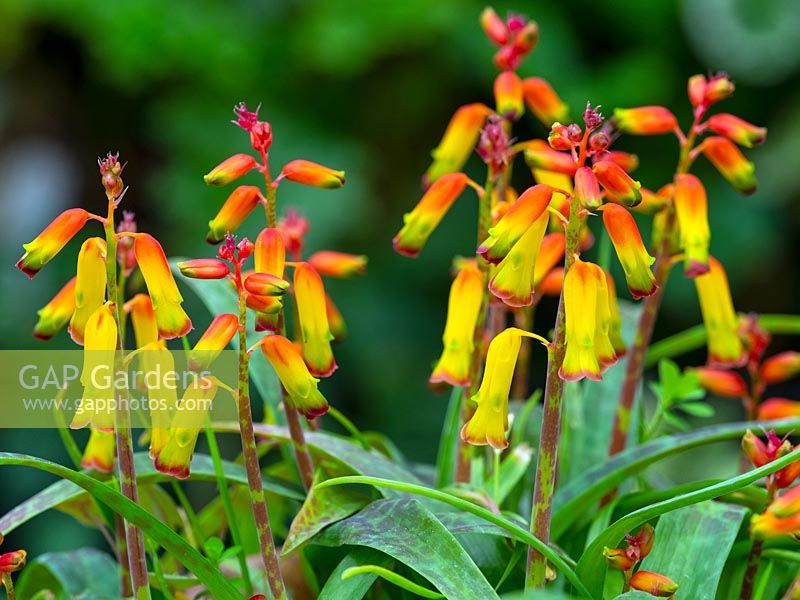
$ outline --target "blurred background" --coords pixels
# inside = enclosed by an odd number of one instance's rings
[[[215,251],[203,242],[208,224],[230,191],[206,187],[201,176],[232,153],[250,150],[245,134],[230,122],[235,103],[261,104],[261,117],[273,123],[272,169],[299,157],[347,171],[347,186],[334,192],[287,184],[279,190],[279,211],[291,205],[311,220],[307,250],[332,249],[369,255],[368,275],[350,281],[330,281],[330,290],[349,325],[349,338],[335,349],[340,371],[320,385],[330,400],[364,429],[384,431],[410,460],[433,462],[447,399],[426,387],[430,366],[440,352],[452,256],[474,252],[476,204],[468,194],[454,206],[417,261],[393,253],[390,240],[421,195],[420,178],[453,110],[468,102],[492,103],[493,47],[477,25],[483,2],[468,0],[375,0],[180,2],[143,0],[108,3],[79,0],[4,0],[0,5],[0,213],[2,236],[0,348],[40,348],[30,334],[36,313],[72,274],[80,241],[71,244],[32,282],[12,267],[28,242],[60,211],[74,205],[101,212],[105,204],[95,157],[119,150],[130,189],[122,207],[135,212],[140,229],[155,234],[172,256],[211,256]],[[800,153],[800,7],[791,0],[623,0],[562,2],[519,0],[493,3],[497,12],[524,12],[541,24],[540,43],[518,73],[546,77],[578,114],[588,100],[606,109],[657,103],[671,108],[684,126],[691,120],[685,82],[692,74],[725,69],[737,83],[736,95],[719,109],[769,127],[768,144],[747,154],[756,164],[760,187],[752,197],[739,197],[702,158],[694,170],[707,182],[714,253],[727,266],[739,312],[797,313],[800,297],[800,218],[798,160]],[[635,176],[653,190],[670,180],[678,153],[674,137],[624,138],[615,148],[637,152],[643,164]],[[656,332],[657,339],[701,322],[693,284],[674,272]],[[39,518],[21,539],[32,553],[77,547],[75,536],[92,535],[61,514]],[[56,432],[0,430],[0,450],[27,452],[60,460],[64,458]],[[35,473],[0,470],[0,512],[42,488],[49,480]],[[188,288],[184,294],[198,333],[211,317]],[[519,139],[545,136],[545,129],[527,113],[514,130]],[[555,310],[554,303],[545,301],[537,311],[538,331],[545,334]],[[519,163],[514,182],[520,190],[530,184],[529,172]],[[254,239],[263,222],[255,214],[241,231]],[[543,383],[544,353],[538,353],[533,374],[538,385]],[[473,156],[467,171],[482,181],[483,165]],[[797,340],[777,338],[773,350],[797,347]],[[719,413],[728,420],[740,417],[738,406],[727,406]],[[682,358],[684,364],[700,364],[706,356],[702,351]],[[52,347],[71,347],[65,332],[51,342]],[[48,524],[58,523],[59,536],[47,536]]]

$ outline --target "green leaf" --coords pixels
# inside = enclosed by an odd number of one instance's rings
[[[762,427],[766,429],[775,428],[778,433],[786,433],[800,427],[800,418],[773,421],[747,422],[711,426],[689,433],[662,437],[641,445],[629,448],[622,452],[588,470],[559,489],[556,494],[552,530],[553,539],[561,537],[570,525],[593,508],[595,503],[625,480],[641,472],[648,466],[660,460],[694,448],[725,440],[737,439],[744,435],[747,430]]]
[[[195,550],[188,542],[155,517],[121,494],[104,483],[84,474],[45,460],[20,454],[0,453],[0,466],[23,466],[37,469],[67,480],[83,488],[97,500],[101,502],[142,530],[145,535],[168,551],[203,583],[216,600],[239,600],[242,596],[215,567]]]
[[[436,487],[443,488],[453,483],[458,456],[461,424],[461,414],[463,391],[461,387],[454,387],[451,392],[442,430],[436,464]]]
[[[640,591],[630,591],[623,594],[616,596],[615,600],[653,600],[654,596],[648,593]]]
[[[18,598],[32,598],[41,591],[50,589],[58,600],[64,600],[79,596],[87,599],[116,598],[120,597],[119,584],[119,566],[111,556],[94,548],[83,548],[74,551],[48,553],[38,556],[25,567],[15,587]]]
[[[533,451],[526,443],[521,443],[512,449],[501,462],[499,473],[499,483],[497,496],[492,499],[499,507],[527,472],[533,456]],[[493,494],[494,488],[494,474],[489,474],[486,479],[483,487],[489,494]]]
[[[671,426],[675,429],[682,432],[687,432],[691,431],[691,426],[686,420],[679,416],[667,410],[663,414],[663,418],[664,422]]]
[[[499,598],[481,572],[453,536],[434,515],[414,498],[397,498],[375,501],[359,513],[328,528],[315,539],[315,543],[332,546],[349,545],[359,545],[375,548],[393,557],[424,577],[447,598],[454,600],[486,600]]]
[[[701,418],[708,418],[714,416],[715,412],[713,406],[703,402],[682,402],[676,408],[690,415]]]
[[[746,509],[739,507],[708,501],[670,512],[660,518],[656,527],[655,543],[652,551],[643,561],[641,568],[665,575],[680,585],[675,600],[714,600],[719,580],[731,548],[740,528]]]
[[[206,539],[203,544],[203,550],[205,554],[212,563],[218,564],[225,550],[224,542],[219,537],[213,536]]]
[[[317,600],[360,600],[367,592],[377,578],[377,574],[366,574],[360,577],[343,580],[341,575],[350,568],[361,565],[370,564],[389,567],[394,563],[393,559],[387,555],[372,548],[361,546],[355,546],[337,566],[328,579]]]

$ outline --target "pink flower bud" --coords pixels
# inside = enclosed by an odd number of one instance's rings
[[[583,166],[577,170],[574,177],[574,195],[581,203],[585,208],[592,209],[599,208],[602,204],[602,196],[597,178],[591,168]]]
[[[698,375],[701,386],[709,392],[720,397],[739,398],[746,396],[748,392],[746,383],[742,377],[734,371],[731,371],[709,367],[701,367],[693,370]]]
[[[491,7],[486,7],[480,15],[480,25],[490,40],[500,47],[507,43],[509,35],[508,29],[505,23]]]
[[[707,83],[706,76],[699,74],[691,77],[688,81],[688,95],[692,106],[696,107],[704,102]]]
[[[230,271],[228,264],[221,260],[212,258],[210,259],[195,259],[179,262],[178,267],[182,275],[192,278],[199,279],[221,279],[229,275]]]
[[[10,573],[18,571],[24,567],[26,562],[26,551],[22,550],[19,550],[7,553],[0,555],[0,573]]]

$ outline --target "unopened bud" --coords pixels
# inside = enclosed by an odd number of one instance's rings
[[[98,158],[98,164],[100,171],[102,184],[105,189],[107,197],[110,201],[117,199],[122,193],[124,188],[124,184],[121,178],[121,174],[125,166],[119,163],[119,153],[111,154],[110,151],[104,159]]]
[[[603,555],[608,565],[613,568],[622,571],[628,571],[634,567],[636,563],[636,559],[628,555],[624,549],[616,548],[611,548],[605,547],[603,551]]]
[[[728,98],[732,95],[735,89],[735,85],[728,77],[726,73],[719,73],[710,79],[706,85],[705,89],[704,100],[709,105]]]
[[[584,166],[577,170],[574,177],[574,195],[581,203],[581,205],[588,209],[594,209],[599,208],[602,204],[602,195],[598,180],[591,168]]]
[[[337,171],[310,161],[302,160],[295,160],[286,164],[281,171],[281,175],[288,180],[308,186],[327,189],[337,189],[342,187],[345,182],[345,171]]]
[[[699,74],[691,77],[688,81],[688,95],[691,103],[695,108],[704,102],[707,83],[706,76]]]
[[[763,466],[768,463],[771,459],[768,453],[767,448],[761,439],[748,429],[742,440],[742,450],[751,462],[757,468]]]
[[[516,120],[521,116],[524,110],[523,95],[523,85],[521,80],[517,74],[512,71],[508,70],[499,74],[495,80],[494,85],[494,91],[497,113],[510,120]]]
[[[667,577],[657,573],[643,570],[639,570],[631,577],[630,582],[631,587],[637,590],[644,591],[658,597],[669,597],[675,594],[679,585]]]
[[[568,127],[556,121],[552,126],[548,138],[548,143],[553,149],[561,151],[570,151],[574,146],[574,142],[570,139]]]
[[[486,7],[481,14],[480,19],[480,25],[490,40],[499,46],[507,44],[509,33],[506,24],[491,7]]]
[[[197,279],[221,279],[229,275],[230,271],[228,264],[221,260],[211,258],[207,259],[195,259],[179,262],[178,267],[180,271],[184,276]]]
[[[266,273],[255,272],[251,274],[245,279],[244,284],[245,289],[252,294],[260,296],[280,296],[286,293],[289,287],[289,283],[279,277]]]
[[[22,550],[19,550],[7,553],[0,555],[0,573],[10,573],[15,572],[23,568],[26,562],[26,551]]]
[[[247,173],[256,166],[256,160],[250,155],[240,153],[232,156],[225,160],[203,177],[206,184],[214,186],[223,186],[238,179]]]

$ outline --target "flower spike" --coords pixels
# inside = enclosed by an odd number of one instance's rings
[[[333,338],[328,322],[326,308],[325,293],[322,280],[318,273],[308,263],[301,263],[295,267],[294,280],[294,289],[299,319],[299,326],[302,333],[302,342],[303,356],[312,374],[318,377],[328,377],[337,369],[330,343]]]
[[[44,307],[37,312],[38,316],[38,320],[33,331],[33,335],[38,339],[45,341],[50,339],[62,329],[70,320],[76,308],[75,295],[76,277],[72,277],[62,288]]]
[[[707,214],[707,199],[705,189],[702,183],[696,176],[689,174],[678,174],[675,179],[674,196],[674,203],[679,229],[679,244],[685,255],[685,274],[690,278],[707,272],[709,268],[708,264],[710,236]]]
[[[331,169],[310,161],[304,160],[293,160],[285,165],[279,176],[289,181],[313,187],[328,189],[337,189],[342,187],[345,183],[345,172]]]
[[[85,328],[90,317],[106,300],[106,250],[106,242],[102,238],[94,237],[86,240],[82,246],[78,256],[75,290],[75,310],[69,322],[69,333],[75,343],[83,344]]]
[[[60,252],[63,248],[82,228],[90,217],[90,213],[80,208],[73,208],[63,212],[57,217],[32,241],[22,246],[26,253],[16,262],[16,267],[26,274],[31,279],[55,256]]]
[[[329,407],[327,401],[318,389],[318,380],[311,374],[295,344],[283,336],[277,335],[268,335],[259,344],[265,356],[275,370],[290,399],[300,413],[310,420],[323,415],[327,412]]]
[[[599,292],[599,281],[593,265],[576,257],[575,261],[566,273],[563,293],[565,316],[566,340],[566,354],[558,374],[563,380],[576,381],[586,377],[597,380],[601,380],[601,371],[596,352],[597,308]]]
[[[216,216],[208,223],[209,229],[206,240],[209,244],[216,245],[223,241],[227,233],[234,233],[261,201],[261,196],[258,186],[241,186],[236,188],[229,196]]]
[[[615,204],[606,204],[602,207],[604,224],[624,271],[629,291],[635,299],[652,295],[658,287],[650,267],[655,259],[649,255],[643,244],[641,236],[632,215],[624,208]]]
[[[522,81],[524,100],[530,110],[545,126],[549,127],[556,122],[568,122],[569,108],[559,97],[547,81],[537,77],[530,77]]]
[[[714,136],[704,140],[698,147],[706,157],[735,189],[741,193],[746,194],[753,194],[758,186],[754,173],[755,168],[752,162],[748,161],[734,143],[724,137]]]
[[[709,272],[694,278],[704,322],[708,338],[708,365],[713,366],[741,366],[746,359],[746,353],[738,333],[739,325],[739,319],[734,309],[726,273],[722,265],[715,258],[709,257]]]
[[[427,171],[423,179],[426,186],[434,183],[445,174],[457,172],[461,170],[475,147],[481,130],[486,120],[493,111],[487,106],[480,103],[475,103],[460,107],[451,118],[440,143],[432,152],[433,162]]]

